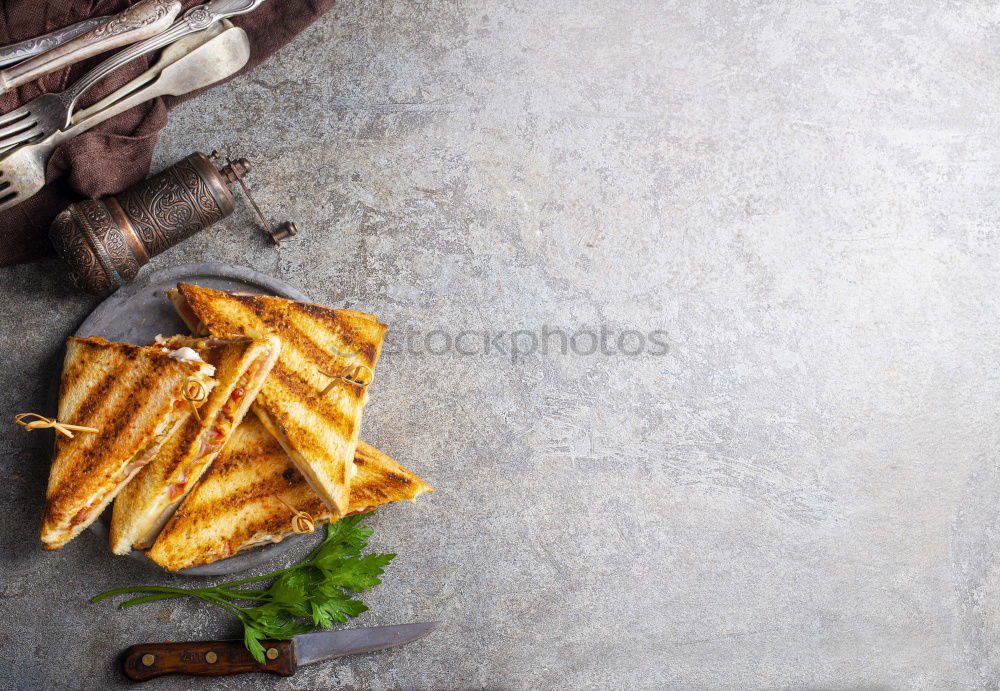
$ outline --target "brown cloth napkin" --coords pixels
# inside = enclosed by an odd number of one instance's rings
[[[118,192],[147,176],[158,132],[167,123],[167,112],[172,106],[201,92],[194,92],[183,96],[160,98],[131,109],[57,148],[47,166],[47,185],[39,193],[16,206],[0,213],[0,265],[14,264],[53,254],[47,238],[48,227],[55,216],[71,202],[84,198],[96,198]],[[123,0],[0,0],[0,45],[5,45],[43,34],[94,16],[114,14],[134,3]],[[244,70],[252,68],[274,53],[333,6],[335,0],[267,0],[253,12],[232,18],[232,22],[248,31],[252,56]],[[46,76],[0,97],[0,113],[8,112],[42,93],[62,91],[77,78],[111,54],[107,53]],[[82,99],[81,108],[94,103],[146,70],[155,58],[156,52],[131,62],[90,90]],[[199,4],[199,0],[184,0],[184,10]]]

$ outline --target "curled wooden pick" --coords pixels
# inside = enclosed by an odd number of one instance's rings
[[[297,510],[286,502],[279,496],[275,495],[275,498],[287,508],[295,514],[291,519],[292,531],[298,534],[309,533],[315,531],[315,522],[311,515],[304,511]]]
[[[184,398],[190,405],[193,413],[198,421],[201,421],[200,413],[195,403],[205,401],[208,395],[208,391],[204,383],[195,379],[188,379],[184,386],[183,393]]]
[[[14,417],[14,421],[29,431],[40,429],[52,428],[70,438],[74,437],[73,431],[93,432],[94,433],[99,432],[99,428],[62,423],[53,418],[48,418],[37,413],[20,413]]]
[[[320,370],[316,370],[321,374],[332,379],[320,393],[320,396],[325,396],[333,387],[339,378],[361,388],[365,388],[371,384],[374,378],[374,373],[372,369],[366,365],[362,364],[358,365],[348,365],[338,374],[333,374]]]

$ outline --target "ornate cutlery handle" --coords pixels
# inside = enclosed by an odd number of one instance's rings
[[[165,46],[184,36],[204,29],[219,20],[251,11],[261,4],[265,0],[213,0],[205,4],[194,7],[187,11],[184,16],[163,33],[131,46],[103,62],[78,80],[74,85],[62,93],[61,100],[67,107],[67,117],[66,126],[70,123],[74,106],[82,94],[110,73],[137,57]]]
[[[94,28],[111,18],[107,16],[101,16],[82,21],[78,23],[37,37],[0,47],[0,67],[16,63],[44,52]]]
[[[18,64],[0,71],[0,94],[47,74],[98,54],[154,36],[169,27],[180,12],[181,4],[178,0],[143,0],[88,31]]]

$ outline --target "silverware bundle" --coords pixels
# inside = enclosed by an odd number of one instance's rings
[[[0,210],[6,209],[37,193],[45,184],[45,166],[56,146],[139,104],[163,95],[179,95],[211,85],[237,72],[249,59],[249,41],[244,31],[231,25],[225,18],[255,10],[264,0],[216,0],[194,7],[174,22],[180,8],[179,0],[143,0],[122,13],[78,34],[78,27],[71,27],[35,40],[0,50],[0,64],[9,63],[12,51],[21,57],[36,51],[36,55],[0,71],[0,93],[101,52],[124,45],[134,44],[99,64],[61,93],[45,94],[0,117]],[[95,84],[131,60],[161,48],[166,48],[152,68],[86,110],[75,111],[79,98]]]

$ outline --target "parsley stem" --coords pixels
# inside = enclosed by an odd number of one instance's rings
[[[95,603],[107,598],[115,595],[146,592],[149,593],[173,593],[179,596],[186,595],[189,591],[184,589],[160,586],[133,586],[106,591],[90,599],[90,603]]]
[[[216,605],[242,618],[241,613],[247,611],[245,608],[239,607],[228,602],[221,597],[208,594],[199,594],[195,596],[208,603]]]
[[[223,589],[254,582],[275,578],[285,573],[301,567],[305,562],[299,564],[293,565],[281,570],[259,576],[219,584],[216,588]]]
[[[135,598],[125,601],[119,604],[119,609],[126,609],[132,606],[165,599],[170,599],[183,597],[185,595],[179,594],[173,594],[162,593],[158,594],[153,594]]]
[[[226,588],[222,588],[221,585],[218,589],[219,593],[229,598],[247,600],[260,600],[268,591],[263,590],[243,589],[237,590]]]

